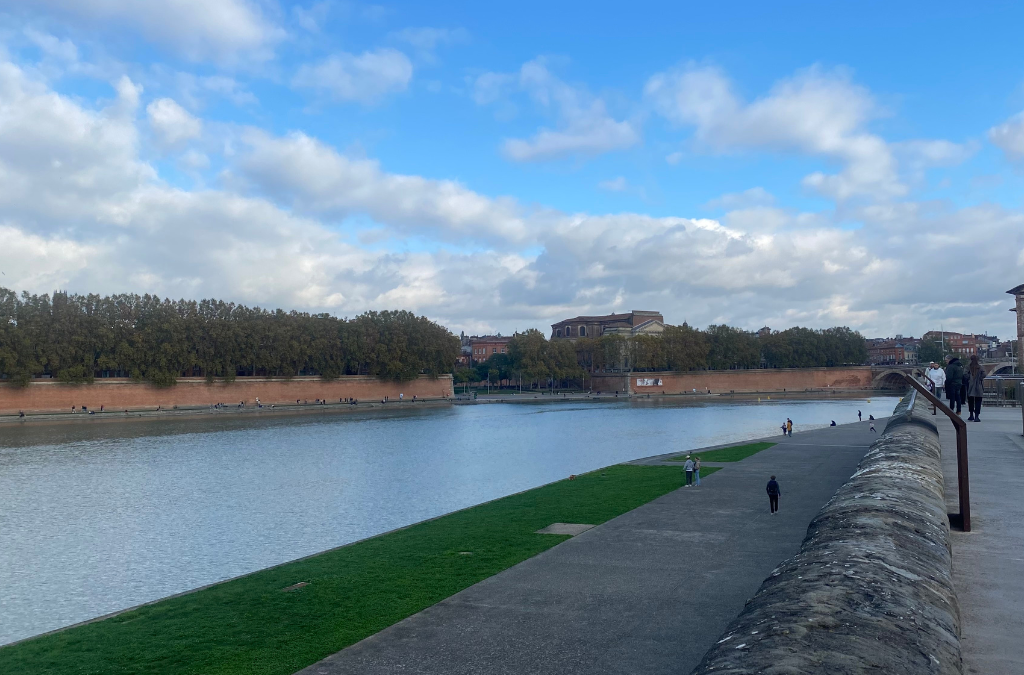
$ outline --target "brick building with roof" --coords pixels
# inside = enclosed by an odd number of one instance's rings
[[[552,324],[551,339],[565,339],[574,340],[581,337],[598,338],[604,335],[622,335],[626,337],[641,335],[649,335],[660,336],[664,331],[665,327],[663,315],[659,312],[634,310],[628,313],[614,314],[599,316],[579,316]]]

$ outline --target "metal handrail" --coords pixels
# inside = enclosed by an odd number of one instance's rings
[[[965,421],[911,375],[903,373],[905,380],[931,403],[934,409],[941,410],[952,422],[956,430],[958,483],[959,514],[949,514],[950,524],[966,532],[971,531],[968,461],[967,426]]]

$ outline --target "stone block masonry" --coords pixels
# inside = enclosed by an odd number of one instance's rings
[[[916,675],[960,675],[963,671],[960,643],[960,614],[952,577],[949,529],[944,499],[938,434],[922,405],[910,410],[902,402],[879,440],[873,444],[856,472],[811,522],[800,553],[777,567],[693,673],[697,675],[753,673],[821,673],[849,675],[871,672]]]
[[[156,387],[148,384],[120,378],[100,379],[91,384],[72,385],[50,380],[31,382],[26,388],[0,383],[0,415],[46,412],[70,412],[72,405],[80,409],[83,405],[98,411],[102,404],[107,410],[206,407],[218,403],[237,405],[239,401],[245,401],[247,406],[254,406],[257,396],[264,405],[294,405],[297,400],[313,403],[317,398],[332,402],[354,398],[363,402],[379,401],[385,396],[396,402],[402,393],[407,401],[414,396],[426,400],[452,396],[452,375],[444,375],[435,379],[425,376],[406,382],[385,381],[365,376],[345,376],[328,382],[316,377],[299,377],[288,379],[258,378],[239,378],[230,383],[218,382],[209,384],[203,379],[182,378],[173,387]]]

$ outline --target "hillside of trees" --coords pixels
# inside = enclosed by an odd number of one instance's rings
[[[456,370],[456,380],[460,382],[476,381],[542,383],[585,379],[587,374],[609,370],[652,371],[687,371],[704,369],[777,368],[859,365],[867,361],[866,343],[862,335],[845,327],[816,330],[798,327],[763,335],[724,325],[713,325],[702,331],[684,324],[680,326],[667,326],[661,337],[608,335],[597,338],[580,338],[573,342],[566,340],[548,340],[538,330],[530,330],[512,337],[506,354],[496,354],[474,367]]]
[[[148,295],[78,295],[56,292],[53,296],[21,294],[0,287],[0,379],[24,385],[35,376],[51,376],[64,382],[89,382],[98,377],[129,377],[161,385],[172,385],[181,375],[230,380],[239,375],[283,376],[314,375],[329,379],[348,374],[364,374],[391,380],[410,380],[423,373],[435,376],[451,372],[460,350],[459,340],[444,327],[406,311],[367,312],[352,319],[341,319],[328,315],[262,309],[213,300],[170,300]]]

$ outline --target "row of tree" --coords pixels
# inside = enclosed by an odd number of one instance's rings
[[[760,334],[724,325],[713,325],[702,331],[684,324],[679,326],[667,326],[661,337],[642,335],[631,337],[616,335],[570,340],[547,340],[539,331],[531,330],[516,335],[509,341],[507,354],[493,354],[487,361],[456,372],[458,381],[523,381],[529,383],[581,380],[591,373],[614,371],[687,371],[704,369],[789,368],[862,364],[867,360],[866,344],[862,335],[845,327],[816,330],[799,327]]]
[[[409,380],[423,373],[434,376],[451,372],[460,351],[459,341],[446,328],[407,311],[368,312],[349,320],[328,315],[270,310],[213,300],[192,301],[163,299],[148,295],[73,295],[56,291],[53,296],[21,294],[0,287],[0,378],[26,385],[35,376],[51,376],[65,382],[91,382],[95,377],[114,376],[129,377],[169,386],[183,375],[232,380],[238,375],[290,376],[315,375],[328,379],[348,374],[365,374],[391,380]]]

